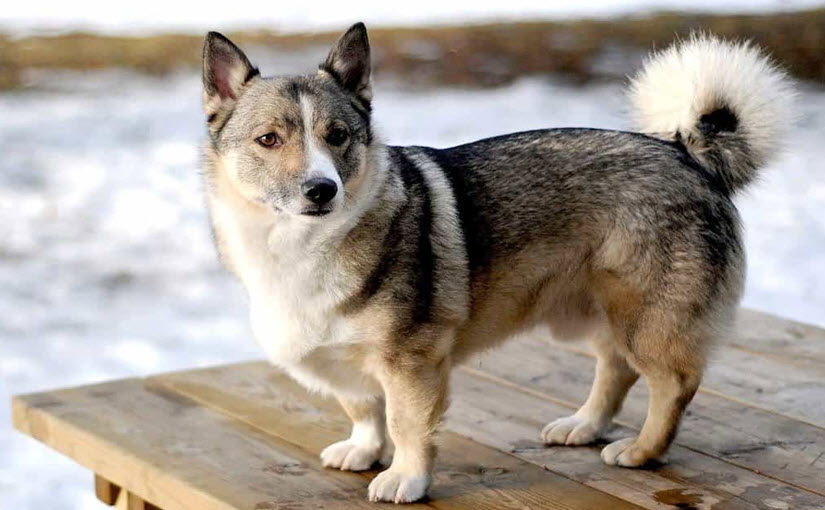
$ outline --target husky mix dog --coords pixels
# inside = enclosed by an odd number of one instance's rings
[[[756,47],[695,36],[651,58],[631,85],[630,95],[640,133],[591,129],[551,129],[509,134],[446,149],[386,146],[375,132],[371,116],[370,48],[364,24],[353,25],[337,42],[316,74],[263,78],[240,49],[219,33],[207,34],[203,58],[204,107],[208,121],[205,175],[208,205],[217,248],[226,266],[242,281],[249,295],[251,329],[270,359],[309,389],[335,396],[353,422],[351,437],[328,446],[320,455],[324,467],[365,471],[394,450],[391,465],[369,484],[370,501],[412,502],[423,497],[430,485],[435,453],[434,434],[447,404],[450,368],[526,329],[546,325],[557,340],[590,338],[599,357],[590,396],[576,413],[549,423],[541,433],[546,445],[580,445],[594,442],[608,426],[640,373],[651,390],[648,416],[638,436],[610,443],[600,452],[604,463],[635,468],[665,453],[699,384],[709,348],[731,322],[743,287],[745,261],[739,216],[732,199],[778,151],[792,93],[788,79]]]

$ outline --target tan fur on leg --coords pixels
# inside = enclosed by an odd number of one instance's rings
[[[436,447],[434,443],[436,428],[446,407],[450,361],[446,357],[433,363],[430,359],[413,360],[406,359],[397,363],[388,363],[380,379],[385,390],[387,406],[387,423],[390,436],[395,446],[394,459],[389,469],[379,474],[369,486],[369,496],[371,501],[391,501],[399,503],[416,501],[424,496],[430,484]]]
[[[650,460],[658,458],[666,452],[675,435],[684,410],[693,397],[699,385],[699,378],[679,376],[676,372],[669,374],[648,376],[648,385],[650,389],[650,395],[648,415],[638,438],[629,438],[614,442],[604,448],[601,455],[605,463],[627,467],[640,467]]]

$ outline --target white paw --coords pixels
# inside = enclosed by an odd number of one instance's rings
[[[654,457],[640,448],[636,443],[637,438],[633,437],[619,440],[611,443],[602,449],[601,454],[601,458],[606,464],[627,467],[640,467],[649,461],[654,459]]]
[[[590,420],[572,414],[571,416],[560,418],[546,425],[542,432],[542,439],[544,444],[549,445],[582,445],[589,444],[595,441],[603,431],[605,427]]]
[[[370,469],[373,465],[381,456],[381,447],[368,447],[349,439],[332,444],[325,448],[320,455],[323,467],[334,468],[349,471],[362,471]]]
[[[431,482],[431,477],[428,475],[411,475],[399,473],[390,468],[378,474],[372,481],[369,486],[369,500],[373,502],[381,502],[408,503],[416,501],[424,497]]]

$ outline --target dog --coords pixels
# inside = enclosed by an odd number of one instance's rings
[[[780,150],[794,92],[788,78],[756,47],[699,34],[649,58],[630,86],[629,95],[639,132],[570,128],[517,132],[446,149],[388,146],[373,127],[370,47],[365,26],[359,22],[342,35],[314,75],[264,78],[235,44],[216,32],[207,34],[203,54],[203,102],[208,124],[204,177],[208,209],[219,256],[248,291],[251,330],[271,361],[309,389],[336,397],[352,422],[351,436],[322,450],[324,467],[361,471],[392,454],[391,465],[368,484],[370,501],[411,502],[424,497],[432,480],[436,428],[447,405],[450,368],[526,330],[547,325],[556,340],[590,339],[597,354],[596,376],[588,399],[575,414],[550,422],[541,433],[546,445],[583,445],[595,441],[611,423],[630,387],[644,374],[650,390],[649,414],[638,436],[607,444],[600,456],[609,465],[640,467],[664,454],[674,438],[682,413],[698,389],[710,346],[730,325],[743,288],[745,261],[739,216],[732,200]]]

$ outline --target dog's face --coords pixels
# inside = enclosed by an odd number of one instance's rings
[[[370,63],[369,46],[365,25],[358,23],[341,37],[315,75],[295,77],[262,78],[240,49],[222,35],[210,32],[205,42],[203,67],[204,107],[208,120],[211,146],[227,179],[238,194],[248,201],[271,209],[277,213],[317,218],[343,209],[347,201],[359,192],[360,178],[366,169],[372,139],[370,125]]]

